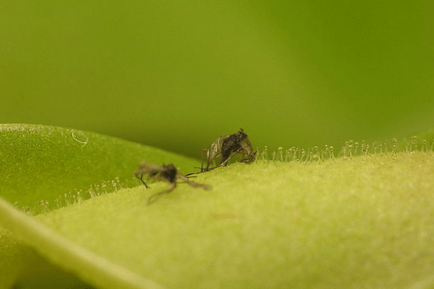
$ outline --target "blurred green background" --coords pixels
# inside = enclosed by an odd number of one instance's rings
[[[434,2],[429,0],[395,1],[346,1],[342,0],[320,1],[201,0],[145,1],[106,1],[0,0],[0,123],[34,123],[89,130],[155,146],[199,158],[201,149],[206,147],[219,135],[236,132],[241,126],[248,133],[254,146],[285,147],[306,147],[325,144],[338,146],[348,139],[371,140],[403,136],[434,126]]]

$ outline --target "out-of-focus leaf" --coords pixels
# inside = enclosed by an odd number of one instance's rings
[[[194,171],[193,167],[198,165],[198,161],[158,149],[108,136],[95,133],[76,130],[38,125],[16,124],[0,125],[0,196],[21,208],[26,207],[32,208],[42,201],[48,201],[51,208],[56,208],[59,204],[54,201],[66,203],[65,194],[81,192],[83,198],[90,197],[88,192],[91,184],[96,195],[114,191],[121,187],[130,187],[140,183],[132,177],[139,162],[145,159],[158,164],[173,163],[183,171]]]

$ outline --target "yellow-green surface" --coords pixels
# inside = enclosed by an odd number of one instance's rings
[[[43,223],[80,244],[139,274],[171,288],[405,288],[431,275],[433,270],[434,251],[431,245],[434,237],[434,208],[433,193],[434,155],[425,153],[402,153],[392,156],[380,155],[310,164],[267,162],[260,162],[250,165],[236,164],[199,177],[198,181],[214,185],[211,192],[182,186],[171,195],[163,196],[154,205],[146,206],[146,197],[164,188],[164,184],[155,185],[148,193],[141,187],[122,191],[37,217]]]
[[[172,193],[162,196],[153,204],[147,205],[148,196],[168,188],[166,183],[153,183],[148,191],[142,186],[121,189],[85,200],[77,200],[63,207],[40,210],[38,216],[30,216],[4,200],[0,199],[0,255],[0,288],[11,288],[12,283],[24,288],[43,288],[44,280],[51,280],[54,287],[87,288],[91,286],[99,288],[376,288],[430,288],[434,285],[432,240],[434,236],[433,215],[434,169],[433,134],[422,134],[404,141],[392,141],[368,145],[364,142],[348,142],[337,158],[330,156],[330,148],[301,150],[298,158],[285,149],[276,153],[261,151],[256,162],[249,165],[237,163],[199,175],[193,180],[213,186],[209,191],[180,184]],[[38,135],[44,140],[52,128],[38,127]],[[131,143],[120,141],[109,144],[115,147],[129,147]],[[52,180],[52,191],[62,191]],[[95,171],[81,167],[82,171],[92,175]],[[189,160],[180,158],[180,163],[187,164]],[[35,270],[42,265],[47,272]],[[34,127],[23,125],[23,131]],[[94,138],[107,139],[102,134]],[[281,162],[286,159],[296,159],[290,162]],[[70,134],[62,134],[68,140]],[[26,197],[16,195],[17,200]]]
[[[57,246],[63,248],[71,246],[48,234],[22,213],[18,209],[22,209],[28,214],[36,214],[57,209],[70,204],[82,202],[92,196],[107,194],[123,187],[130,187],[141,183],[132,176],[139,161],[146,160],[163,164],[173,162],[180,169],[192,168],[198,165],[198,161],[154,148],[99,134],[72,129],[28,124],[1,124],[0,129],[0,170],[1,174],[0,187],[0,196],[4,206],[0,211],[0,225],[8,229],[0,228],[0,273],[0,288],[7,288],[19,278],[18,283],[23,288],[38,288],[35,283],[40,284],[42,289],[49,284],[59,284],[56,279],[72,279],[57,269],[42,271],[38,268],[52,267],[46,264],[42,266],[38,262],[41,258],[35,255],[33,248],[43,248],[50,253],[42,258],[63,260],[65,264],[71,264],[73,257],[78,253],[63,252],[68,256],[56,254],[53,248]],[[17,230],[24,243],[31,241],[31,248],[24,246],[23,242],[17,242],[10,231]],[[39,280],[49,277],[50,283]],[[60,284],[69,284],[61,280]],[[110,272],[105,274],[117,275]],[[80,283],[76,281],[71,284]]]

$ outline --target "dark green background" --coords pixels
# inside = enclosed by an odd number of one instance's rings
[[[430,0],[394,1],[261,1],[257,0],[227,1],[196,0],[192,1],[104,1],[0,0],[0,123],[33,123],[60,126],[93,131],[144,143],[200,158],[200,151],[221,134],[232,133],[242,126],[250,136],[254,146],[287,147],[295,146],[338,145],[349,139],[370,140],[398,137],[434,126],[434,2]]]

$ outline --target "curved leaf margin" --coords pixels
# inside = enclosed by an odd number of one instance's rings
[[[150,280],[144,278],[124,268],[119,266],[71,241],[17,209],[0,197],[0,212],[2,216],[0,220],[0,225],[9,230],[17,237],[24,242],[30,240],[29,244],[39,251],[43,251],[44,256],[55,263],[62,263],[64,267],[90,283],[104,288],[159,289],[165,288],[160,285]],[[66,259],[70,262],[60,262]],[[95,276],[100,276],[100,278],[95,278]]]

